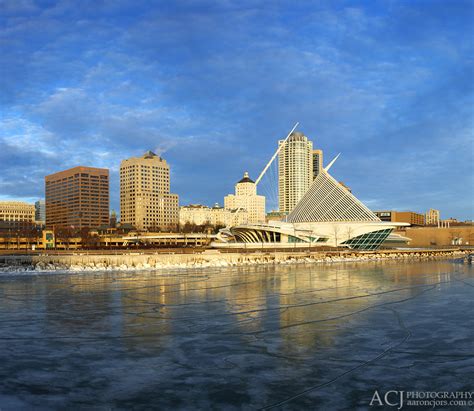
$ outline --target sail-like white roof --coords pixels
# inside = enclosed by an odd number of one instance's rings
[[[359,222],[372,221],[382,221],[351,193],[333,178],[327,171],[327,169],[323,169],[317,176],[308,190],[288,216],[287,221],[294,223],[304,222],[355,221]]]

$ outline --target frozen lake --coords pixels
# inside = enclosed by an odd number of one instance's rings
[[[274,409],[368,409],[374,390],[472,391],[474,375],[474,267],[450,261],[408,263],[396,262],[282,266],[146,273],[0,274],[0,410],[45,409],[256,409],[275,405]]]

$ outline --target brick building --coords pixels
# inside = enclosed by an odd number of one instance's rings
[[[91,228],[109,224],[109,169],[80,166],[52,174],[45,177],[46,228],[69,227],[76,229]]]

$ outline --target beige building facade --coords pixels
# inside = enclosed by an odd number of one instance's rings
[[[179,199],[177,194],[170,193],[170,168],[166,161],[151,151],[147,151],[143,156],[130,158],[122,161],[120,167],[120,224],[130,224],[139,230],[162,230],[171,231],[176,229],[179,222]]]
[[[235,194],[230,194],[224,197],[224,209],[247,210],[247,222],[250,223],[265,222],[266,213],[265,212],[265,197],[257,194],[256,183],[251,179],[246,171],[243,178],[235,185]]]
[[[313,171],[314,158],[313,147],[313,143],[302,132],[293,132],[286,141],[281,139],[278,143],[281,148],[278,155],[278,174],[279,202],[279,212],[290,213],[299,201],[307,191],[316,176]],[[316,156],[316,162],[318,161]]]
[[[242,224],[248,221],[248,213],[246,209],[229,209],[215,205],[213,208],[198,204],[185,206],[180,207],[180,216],[179,221],[181,226],[186,224],[203,225],[209,224],[215,226],[230,226]]]
[[[30,227],[34,224],[35,220],[35,205],[24,202],[16,201],[0,201],[0,228],[6,228],[19,229],[23,228]]]

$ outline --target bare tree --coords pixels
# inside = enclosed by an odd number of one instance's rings
[[[75,234],[75,230],[71,227],[58,227],[54,229],[54,234],[57,240],[61,241],[65,246],[65,249],[69,249],[70,243]]]
[[[469,229],[468,232],[468,244],[472,246],[474,243],[474,231],[473,229]]]
[[[338,247],[338,237],[340,230],[340,226],[336,224],[332,225],[334,236],[336,248]]]
[[[82,248],[98,248],[99,242],[99,237],[96,235],[92,235],[89,229],[90,228],[82,228],[80,231],[80,236],[81,240]]]
[[[450,230],[449,232],[451,245],[458,245],[459,240],[458,235],[458,233],[454,230]]]
[[[346,227],[345,234],[347,238],[345,241],[349,240],[351,239],[353,234],[354,234],[354,228],[353,230],[352,226],[349,225]]]

